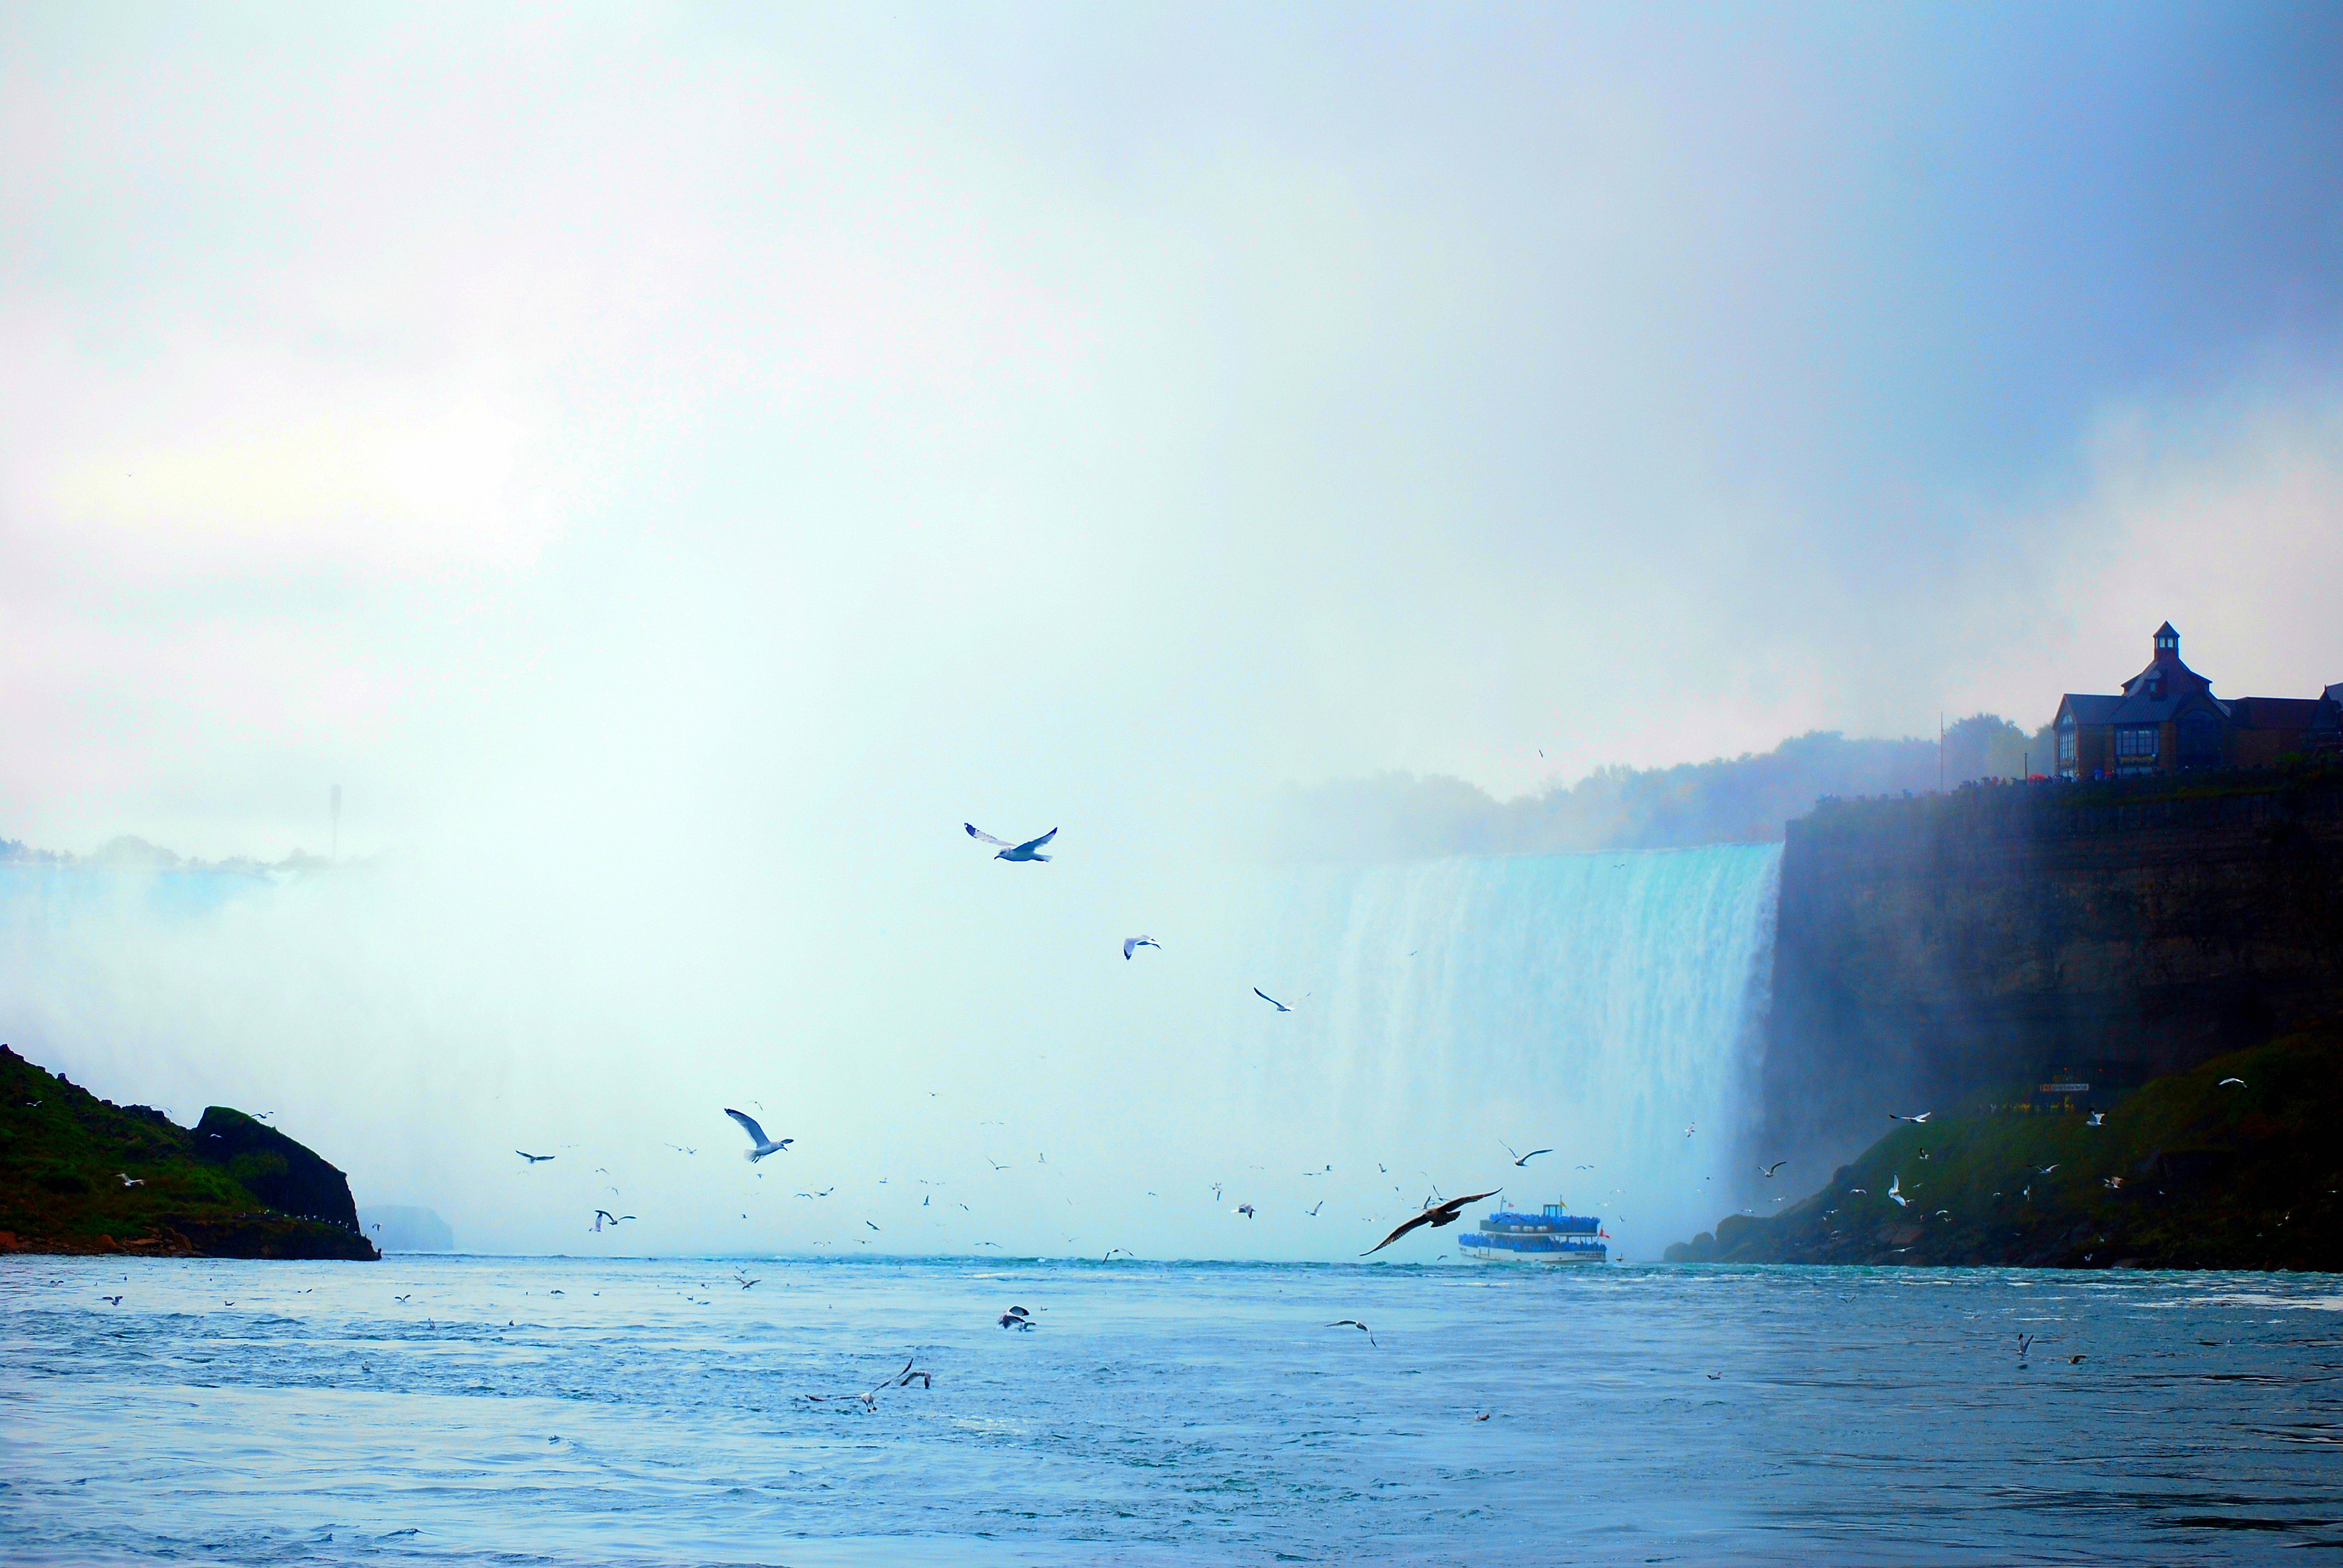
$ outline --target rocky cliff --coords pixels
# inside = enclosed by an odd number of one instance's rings
[[[145,1106],[116,1106],[0,1047],[0,1251],[372,1260],[379,1255],[361,1234],[345,1175],[297,1141],[237,1111],[213,1106],[192,1131]]]
[[[2100,1098],[2249,1044],[2343,1016],[2343,769],[2330,767],[2098,784],[1972,787],[1941,797],[1830,802],[1789,828],[1784,855],[1772,996],[1751,1153],[1828,1169],[1873,1141],[1889,1111],[1918,1112],[2020,1081],[2087,1081]]]

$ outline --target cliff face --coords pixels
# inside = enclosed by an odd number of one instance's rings
[[[371,1260],[379,1255],[360,1231],[343,1173],[293,1140],[238,1112],[215,1106],[192,1132],[150,1108],[106,1102],[0,1046],[0,1251]]]
[[[1827,1169],[1877,1138],[1890,1111],[1915,1112],[2051,1073],[2092,1084],[2100,1105],[2117,1090],[2343,1014],[2343,770],[2325,769],[2090,785],[1974,788],[1939,798],[1825,803],[1786,835],[1756,1144],[1769,1159],[1794,1151]]]

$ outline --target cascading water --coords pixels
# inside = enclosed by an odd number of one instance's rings
[[[1273,939],[1263,959],[1295,1012],[1266,1021],[1283,1026],[1284,1045],[1265,1050],[1249,1041],[1228,1071],[1289,1147],[1329,1151],[1329,1163],[1367,1162],[1384,1201],[1412,1211],[1433,1182],[1445,1193],[1505,1181],[1508,1200],[1528,1205],[1565,1197],[1574,1211],[1604,1216],[1619,1255],[1647,1258],[1757,1194],[1737,1133],[1769,963],[1780,849],[1775,845],[1473,859],[1299,870],[1269,895]],[[1554,1151],[1516,1169],[1500,1146]]]

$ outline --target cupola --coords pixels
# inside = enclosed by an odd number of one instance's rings
[[[2153,637],[2156,661],[2178,660],[2179,635],[2167,620],[2158,627]]]

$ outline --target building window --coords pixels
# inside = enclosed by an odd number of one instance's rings
[[[2077,742],[2074,719],[2070,717],[2061,720],[2056,736],[2056,754],[2058,765],[2069,769],[2076,764],[2077,754]]]
[[[2119,759],[2154,759],[2157,753],[2157,729],[2152,726],[2120,729],[2117,732],[2117,751]]]

